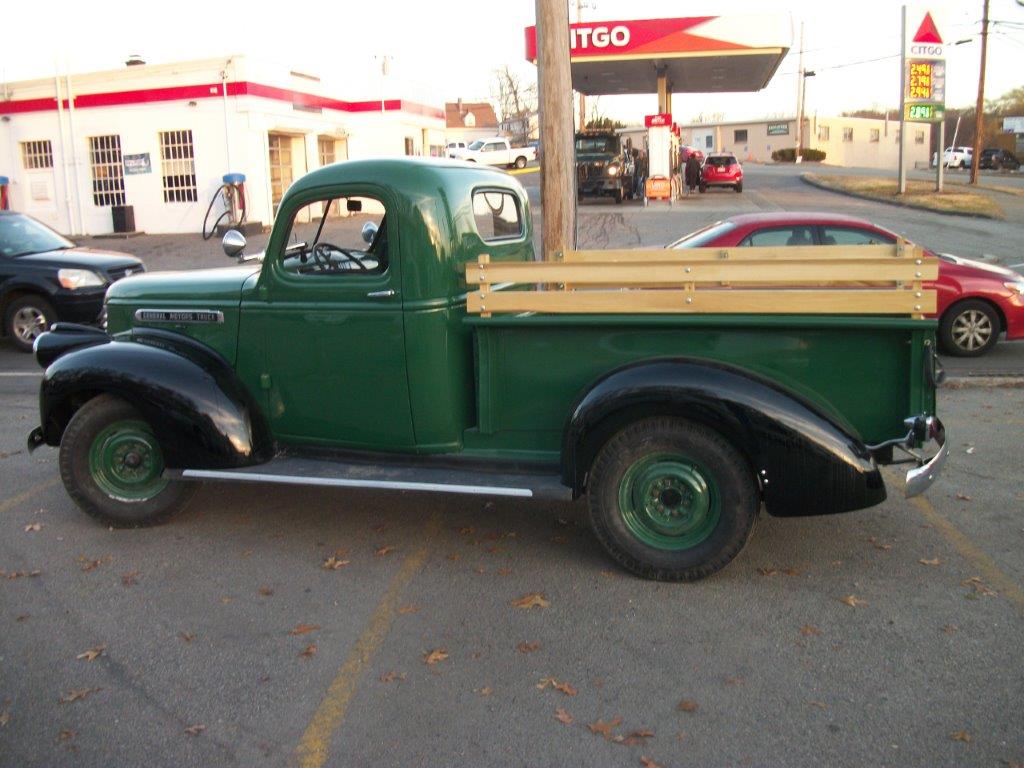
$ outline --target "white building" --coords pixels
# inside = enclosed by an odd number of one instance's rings
[[[293,180],[318,167],[340,160],[402,155],[444,155],[445,115],[441,108],[409,101],[392,92],[375,99],[347,100],[326,92],[318,77],[244,56],[167,64],[130,66],[117,70],[10,83],[0,95],[0,176],[10,176],[9,207],[31,214],[63,233],[93,235],[113,232],[112,206],[133,206],[136,229],[152,233],[200,232],[209,202],[228,173],[244,173],[248,220],[270,224],[280,198]]]

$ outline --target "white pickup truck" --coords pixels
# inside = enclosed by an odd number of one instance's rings
[[[474,140],[467,148],[449,150],[449,157],[494,166],[523,168],[531,161],[536,160],[536,150],[531,147],[512,147],[508,139],[500,137]]]

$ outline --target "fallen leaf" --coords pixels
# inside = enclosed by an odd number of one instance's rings
[[[75,730],[66,729],[62,729],[58,735],[58,741],[64,742],[73,739],[76,734]]]
[[[443,649],[435,649],[424,654],[423,660],[426,665],[434,665],[448,658],[449,654]]]
[[[542,690],[549,686],[569,696],[576,696],[579,691],[569,683],[564,681],[560,682],[552,677],[545,677],[540,680],[536,687]]]
[[[627,746],[633,746],[645,743],[646,739],[654,736],[654,732],[648,729],[637,729],[625,735],[618,735],[613,737],[612,740],[615,743]]]
[[[193,633],[183,632],[179,632],[179,638],[186,643],[191,643],[195,639],[196,635]]]
[[[569,725],[573,723],[575,718],[563,708],[556,708],[554,717],[556,719],[564,724]]]
[[[202,724],[195,724],[185,728],[184,731],[186,733],[194,736],[199,734],[206,730],[206,726]]]
[[[783,574],[789,576],[797,576],[801,574],[803,570],[792,567],[790,567],[783,570]]]
[[[677,710],[691,713],[696,712],[699,708],[698,703],[690,699],[682,699],[677,706]]]
[[[960,492],[955,493],[955,498],[962,501],[970,501],[972,497],[966,493]]]
[[[459,560],[461,556],[457,553],[451,553],[446,556],[446,560],[447,559],[454,562]]]
[[[612,740],[612,730],[623,722],[621,717],[616,717],[608,721],[598,720],[593,723],[587,724],[587,727],[592,733],[601,735],[607,740]]]
[[[316,655],[318,649],[316,643],[311,643],[302,651],[297,655],[301,658],[310,658]]]
[[[974,446],[971,446],[967,448],[965,452],[968,454],[972,454],[976,451]]]
[[[943,632],[950,635],[955,633],[958,629],[957,625],[947,624],[942,627]]]
[[[227,605],[233,602],[233,598],[229,596],[221,596],[220,601],[223,605]]]
[[[10,719],[10,715],[8,711],[0,712],[0,727],[5,727],[8,723]]]
[[[759,567],[758,572],[763,576],[773,576],[778,574],[779,572],[776,568]]]
[[[21,622],[25,621],[29,619],[31,615],[29,614],[20,614],[15,618],[16,622]]]
[[[316,625],[300,623],[290,630],[288,634],[294,636],[304,635],[320,629],[320,625]]]
[[[951,733],[949,738],[952,740],[966,743],[970,743],[972,739],[971,735],[967,731],[963,730],[959,730]]]
[[[495,572],[499,575],[504,576],[510,575],[513,571],[509,568],[500,568]]]
[[[742,685],[744,682],[744,678],[741,676],[735,676],[733,677],[728,677],[724,680],[726,685],[735,686]]]
[[[421,610],[421,606],[413,604],[398,607],[398,614],[413,614],[418,612]]]
[[[258,591],[260,595],[266,597],[274,595],[274,590],[267,586],[261,586]]]
[[[406,673],[399,673],[394,671],[390,671],[383,674],[379,678],[379,680],[384,683],[389,683],[397,680],[400,681],[406,679]]]
[[[395,549],[391,546],[381,546],[375,550],[374,554],[378,557],[386,556]]]
[[[95,560],[89,559],[84,556],[79,556],[78,561],[81,565],[81,570],[84,572],[88,572],[111,560],[111,556],[107,555]]]
[[[819,636],[822,634],[820,629],[813,625],[805,625],[800,628],[801,635],[809,637],[810,636]]]
[[[640,759],[642,765],[646,768],[663,768],[663,766],[652,759],[646,756],[641,756]]]
[[[619,576],[616,572],[609,570],[603,570],[599,573],[604,577],[613,578]]]
[[[37,532],[41,530],[44,524],[40,522],[34,522],[24,526],[24,532]]]
[[[74,689],[63,695],[59,700],[58,704],[65,704],[84,699],[93,693],[103,690],[101,687],[93,687],[95,688],[78,689]]]
[[[121,574],[121,581],[123,586],[131,586],[136,584],[139,573],[138,571],[132,571],[130,572],[126,572]]]
[[[42,572],[39,570],[35,570],[31,571],[14,571],[10,572],[0,571],[0,576],[9,580],[13,580],[26,577],[36,577],[40,576]]]
[[[476,530],[472,527],[463,527],[459,529],[459,533],[463,535],[472,535]]]
[[[521,653],[531,653],[540,649],[540,642],[521,642],[516,646],[516,650]]]
[[[326,570],[338,570],[350,564],[350,560],[344,559],[340,559],[336,556],[330,556],[322,563],[322,568]]]
[[[861,605],[865,605],[868,603],[852,594],[840,598],[840,602],[841,602],[851,607],[856,607]]]
[[[875,549],[885,551],[889,551],[892,549],[892,545],[883,543],[879,541],[873,536],[866,540],[873,545]]]
[[[107,645],[99,645],[77,655],[75,659],[81,660],[92,661],[102,655]]]
[[[941,560],[937,557],[932,559],[927,559],[921,558],[918,562],[923,565],[932,566],[936,566],[940,565]]]
[[[479,695],[484,697],[489,696],[493,693],[493,688],[489,687],[484,687],[480,689],[476,689],[474,692],[479,694]]]
[[[530,593],[516,600],[512,601],[512,605],[517,608],[524,609],[531,609],[535,607],[546,608],[550,606],[550,603],[542,593]]]
[[[985,585],[979,576],[973,576],[961,582],[961,586],[973,588],[975,595],[979,594],[985,596],[996,596],[998,593]]]
[[[569,542],[568,537],[559,535],[552,537],[551,542],[558,544],[568,544]]]
[[[246,549],[248,550],[244,550],[241,554],[242,557],[249,557],[252,555],[254,550],[250,549]]]

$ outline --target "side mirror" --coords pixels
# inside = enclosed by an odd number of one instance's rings
[[[233,229],[226,232],[222,240],[222,248],[227,256],[230,258],[238,257],[244,250],[246,246],[246,238],[239,232]]]
[[[362,226],[361,234],[363,241],[368,244],[372,243],[378,230],[377,225],[372,222],[367,222]]]

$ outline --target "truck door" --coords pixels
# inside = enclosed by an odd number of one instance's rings
[[[397,216],[388,214],[386,196],[371,187],[332,188],[330,194],[308,194],[286,203],[281,210],[262,275],[266,304],[261,308],[266,372],[262,380],[268,396],[267,409],[276,438],[283,442],[320,443],[352,448],[395,449],[412,447],[414,441],[406,366]]]

